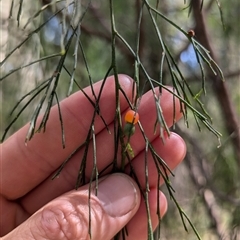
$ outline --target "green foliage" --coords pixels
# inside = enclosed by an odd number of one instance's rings
[[[235,86],[239,86],[239,53],[239,30],[233,16],[238,16],[239,3],[235,0],[221,2],[220,15],[218,6],[211,1],[203,1],[202,10],[206,16],[206,26],[218,59],[213,59],[212,54],[198,41],[199,35],[193,37],[188,34],[189,29],[195,28],[195,20],[190,7],[181,1],[168,2],[148,1],[82,1],[80,16],[66,12],[66,1],[57,1],[53,4],[40,5],[40,1],[32,6],[22,5],[12,8],[10,14],[13,19],[7,19],[8,27],[1,30],[9,36],[2,51],[0,82],[2,83],[4,107],[0,108],[3,118],[3,138],[7,138],[28,120],[32,123],[25,141],[31,140],[35,133],[45,129],[51,106],[72,93],[112,74],[124,73],[130,75],[137,83],[137,94],[140,98],[144,92],[155,87],[163,88],[167,85],[172,85],[176,89],[173,93],[183,104],[184,121],[175,129],[182,134],[188,145],[189,152],[183,172],[177,172],[179,181],[171,180],[177,193],[176,198],[170,181],[164,172],[160,172],[166,183],[165,191],[171,196],[168,216],[161,222],[164,229],[161,234],[167,239],[188,239],[199,238],[192,221],[204,238],[220,235],[217,228],[213,224],[215,216],[210,213],[208,203],[204,196],[204,191],[211,191],[218,205],[225,207],[221,212],[228,220],[228,226],[238,224],[239,203],[228,199],[239,199],[239,161],[234,153],[238,150],[232,142],[232,135],[227,131],[226,116],[222,115],[221,106],[214,90],[215,84],[211,79],[213,75],[222,79],[224,70],[226,83],[234,101],[232,108],[240,113],[239,106],[240,94]],[[153,93],[158,113],[156,122],[162,130],[168,131],[158,101],[159,97]],[[163,168],[168,168],[151,147],[142,129],[146,142],[146,146]],[[116,93],[116,103],[118,131],[122,131],[120,121],[118,95]],[[86,146],[94,135],[93,125],[90,125]],[[35,125],[36,118],[42,113],[45,117],[39,127]],[[130,108],[137,108],[141,100],[129,101]],[[215,137],[219,138],[223,132],[222,148],[216,148],[218,144]],[[196,177],[189,161],[194,163],[199,169]],[[47,28],[51,28],[54,38],[49,41]],[[193,231],[187,235],[182,229],[192,227]],[[71,157],[70,156],[55,175],[57,176]],[[83,176],[79,176],[76,186],[80,184]],[[76,7],[76,1],[69,1],[71,6]],[[225,32],[222,28],[221,16],[224,20]],[[94,104],[96,116],[98,98]],[[233,216],[229,215],[226,210],[231,209]],[[179,228],[181,220],[184,224],[184,228]],[[201,185],[195,178],[204,180]],[[125,150],[123,139],[119,139]],[[185,194],[179,195],[179,188]],[[119,80],[115,77],[116,87]],[[16,107],[9,118],[9,113]],[[207,175],[203,172],[207,168]],[[192,50],[186,51],[191,46]],[[151,232],[149,239],[153,237]],[[226,233],[230,230],[225,228]],[[59,117],[61,122],[61,111]],[[55,23],[51,22],[55,18]]]

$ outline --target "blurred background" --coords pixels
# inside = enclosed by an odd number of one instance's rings
[[[185,160],[174,172],[176,176],[171,178],[176,198],[197,229],[202,239],[210,240],[221,239],[240,239],[240,135],[239,131],[240,111],[240,32],[239,24],[240,16],[240,2],[236,0],[175,1],[147,1],[165,17],[153,13],[162,38],[172,55],[186,81],[194,94],[201,93],[203,76],[193,46],[181,29],[186,33],[192,29],[195,34],[194,38],[209,51],[212,58],[222,70],[225,81],[217,74],[216,76],[204,62],[206,96],[203,92],[198,97],[211,118],[214,128],[222,134],[220,147],[217,138],[200,122],[201,132],[193,114],[188,114],[188,121],[181,120],[172,130],[178,132],[187,143],[188,151]],[[1,137],[9,124],[13,122],[7,134],[6,138],[26,123],[31,120],[32,114],[42,96],[40,91],[29,105],[28,100],[34,95],[25,95],[55,74],[60,74],[57,90],[59,101],[80,88],[76,84],[70,85],[73,78],[81,88],[90,85],[89,74],[93,83],[104,78],[111,64],[112,58],[112,34],[110,18],[110,6],[108,1],[96,1],[78,0],[72,1],[42,0],[36,1],[10,0],[0,2],[1,33],[0,37],[1,85],[0,91]],[[152,79],[158,79],[161,73],[163,84],[173,85],[171,74],[166,63],[162,65],[163,55],[163,50],[150,17],[147,6],[142,7],[144,1],[137,0],[133,1],[114,1],[114,14],[117,31],[135,52],[137,35],[140,34],[139,43],[139,56],[147,71]],[[177,209],[169,198],[169,209],[161,224],[160,239],[197,239],[191,228],[187,223],[189,232],[185,231]],[[118,72],[134,77],[135,71],[134,64],[135,58],[123,42],[117,39],[115,47]],[[64,66],[60,72],[56,72],[62,55],[66,50],[64,44],[73,36],[72,40],[64,60]],[[146,91],[151,87],[146,84],[144,75],[140,72],[140,89],[144,86]],[[142,10],[142,24],[138,27],[138,20]],[[79,22],[80,26],[73,35],[74,28]],[[10,115],[12,109],[19,103],[15,111]],[[162,190],[167,196],[167,191],[163,186]],[[76,44],[80,39],[82,44]]]

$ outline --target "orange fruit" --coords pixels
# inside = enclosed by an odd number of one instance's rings
[[[134,125],[138,122],[139,118],[139,114],[133,110],[128,110],[125,116],[125,122],[130,123]]]

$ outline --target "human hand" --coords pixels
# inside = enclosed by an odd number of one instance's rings
[[[56,106],[52,108],[45,133],[36,134],[26,147],[24,141],[28,128],[27,124],[1,145],[1,208],[0,231],[3,240],[14,239],[90,239],[88,233],[89,227],[88,223],[89,211],[88,192],[89,184],[82,186],[77,190],[73,191],[84,149],[80,149],[72,158],[62,171],[59,177],[51,182],[51,178],[61,164],[79,145],[85,141],[94,110],[91,104],[80,91],[61,102],[61,106],[66,140],[66,148],[61,148],[61,138],[58,111]],[[120,173],[110,174],[99,179],[98,188],[98,195],[91,194],[91,232],[93,240],[110,239],[127,224],[128,235],[126,239],[147,239],[147,218],[144,201],[136,184],[128,175]],[[153,129],[156,118],[155,103],[151,92],[147,92],[142,98],[138,112],[145,133],[157,152],[165,161],[172,170],[184,159],[186,149],[185,144],[181,137],[173,133],[167,138],[164,146],[158,134],[154,134]],[[109,134],[99,116],[96,116],[95,123],[97,165],[99,173],[112,162],[114,154],[114,134]],[[113,122],[115,114],[115,96],[114,77],[109,77],[105,84],[99,104],[101,113],[109,127],[110,131],[113,132]],[[144,164],[145,142],[138,127],[136,127],[136,133],[129,139],[135,156],[131,161],[142,189],[145,185],[145,168]],[[148,157],[149,185],[150,189],[149,196],[149,202],[153,229],[158,225],[158,217],[156,213],[158,192],[157,185],[158,174],[150,153]],[[173,121],[173,98],[171,94],[163,90],[161,105],[166,122],[170,127]],[[119,75],[120,84],[127,96],[131,99],[133,81],[125,75]],[[86,170],[86,179],[90,180],[93,164],[93,146],[90,144]],[[160,193],[160,210],[162,217],[167,209],[167,202],[164,194]],[[128,104],[122,94],[120,94],[122,116],[128,108]],[[181,116],[179,102],[176,100],[175,107],[177,121]],[[98,95],[102,82],[97,82],[94,86],[94,92]],[[90,87],[84,89],[88,95],[92,96]],[[131,170],[126,166],[126,174]],[[121,152],[117,157],[121,159]]]

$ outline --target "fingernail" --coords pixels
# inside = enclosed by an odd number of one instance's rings
[[[97,197],[101,202],[104,209],[109,215],[113,217],[122,216],[133,210],[138,203],[139,199],[139,191],[137,188],[136,184],[134,184],[132,179],[128,176],[124,174],[116,173],[109,176],[102,181],[99,182],[98,189]]]

